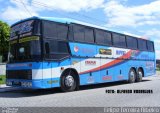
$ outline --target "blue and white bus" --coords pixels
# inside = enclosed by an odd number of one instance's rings
[[[78,90],[81,85],[97,84],[102,83],[110,82],[121,81],[125,80],[131,83],[138,82],[142,81],[142,77],[146,77],[155,74],[155,56],[154,43],[151,41],[119,33],[113,32],[101,27],[69,19],[61,18],[45,18],[33,17],[17,22],[11,26],[10,47],[9,62],[6,67],[7,71],[6,70],[7,75],[6,84],[9,86],[19,87],[33,89],[40,89],[60,87],[62,91],[71,91]]]

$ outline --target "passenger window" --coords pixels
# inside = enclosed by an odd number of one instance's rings
[[[103,31],[99,30],[94,31],[96,32],[96,43],[100,44],[104,44],[104,35]]]
[[[67,43],[68,42],[63,41],[49,40],[48,39],[45,43],[45,58],[50,59],[59,59],[63,58],[67,56],[69,56],[69,49]]]
[[[64,24],[61,24],[50,21],[43,21],[43,32],[44,38],[57,39],[62,40],[66,40],[67,38],[68,30],[68,26]]]
[[[106,31],[96,29],[95,31],[96,35],[96,43],[99,44],[108,45],[112,45],[111,35],[112,34]]]
[[[143,51],[147,50],[147,47],[146,40],[140,39],[138,39],[138,46],[139,50],[145,50]]]
[[[75,25],[74,28],[74,40],[77,41],[84,42],[84,27],[83,26]]]
[[[131,49],[137,49],[137,39],[133,37],[127,36],[126,41],[127,39],[127,47]]]
[[[124,47],[125,49],[126,45],[126,40],[124,35],[114,33],[112,34],[113,40],[113,45],[119,47]]]
[[[89,28],[86,27],[85,30],[85,42],[92,43],[94,43],[94,36],[93,29]]]
[[[147,45],[148,51],[154,51],[154,43],[150,41],[147,41]]]

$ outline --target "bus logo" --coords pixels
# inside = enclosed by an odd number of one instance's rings
[[[79,49],[78,46],[75,46],[74,49],[75,52],[78,52]]]
[[[138,51],[134,50],[132,50],[131,53],[131,57],[135,57],[138,53]]]
[[[99,50],[99,54],[108,55],[112,55],[112,53],[111,49],[106,49],[100,48]]]

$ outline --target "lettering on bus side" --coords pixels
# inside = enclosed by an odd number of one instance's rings
[[[96,61],[85,61],[85,65],[96,65]]]
[[[108,80],[112,80],[112,76],[111,76],[106,75],[102,77],[103,82],[104,81]]]
[[[116,50],[116,55],[122,55],[126,54],[126,51],[122,50]]]
[[[94,48],[89,47],[87,48],[82,46],[80,47],[76,45],[77,46],[73,46],[75,47],[73,48],[75,53],[80,52],[89,54],[87,53],[94,53]]]
[[[118,80],[122,80],[123,79],[123,75],[119,75],[118,77],[117,75]]]
[[[49,84],[58,83],[60,81],[56,80],[51,80],[46,82]]]

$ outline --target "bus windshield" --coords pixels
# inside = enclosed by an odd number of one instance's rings
[[[41,56],[40,41],[38,40],[31,40],[33,41],[28,41],[20,43],[11,44],[10,55],[9,59],[10,57],[10,62],[19,61],[27,61],[36,60],[40,60]]]
[[[26,20],[28,21],[21,22],[16,24],[11,27],[10,44],[10,48],[9,61],[12,62],[19,62],[30,61],[35,60],[33,61],[40,60],[41,56],[40,41],[40,36],[39,32],[40,26],[39,27],[40,23],[38,20]]]

